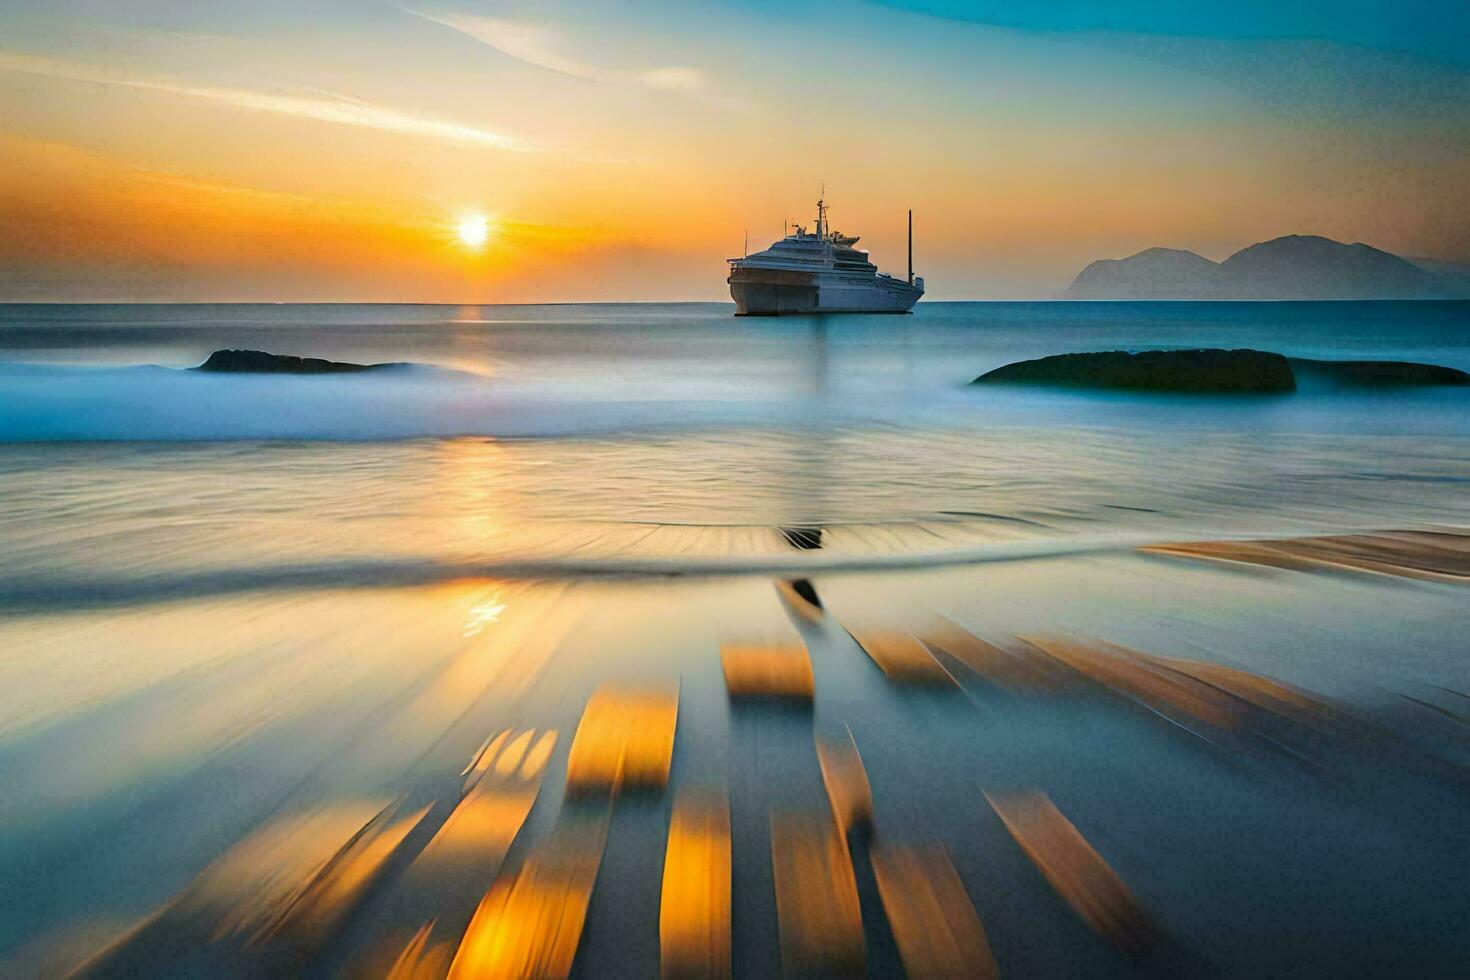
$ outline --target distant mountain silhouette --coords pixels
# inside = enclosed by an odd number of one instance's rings
[[[1128,258],[1098,260],[1087,266],[1075,279],[1068,293],[1075,298],[1116,299],[1128,298],[1185,299],[1200,298],[1201,285],[1212,282],[1219,269],[1219,264],[1193,252],[1156,247],[1148,249]]]
[[[1095,261],[1082,270],[1065,294],[1072,299],[1229,299],[1256,300],[1353,299],[1423,299],[1470,295],[1470,281],[1445,269],[1427,269],[1392,254],[1361,243],[1349,245],[1318,236],[1291,235],[1246,247],[1219,264],[1189,251],[1152,248],[1125,259]]]
[[[1446,291],[1455,298],[1470,298],[1470,263],[1457,262],[1421,257],[1411,257],[1409,261],[1435,276]]]

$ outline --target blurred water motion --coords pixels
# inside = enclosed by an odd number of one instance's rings
[[[1140,953],[1152,946],[1154,930],[1149,919],[1120,879],[1043,792],[1034,790],[985,795],[1013,837],[1059,895],[1094,930],[1127,952]]]
[[[663,870],[659,922],[662,977],[671,978],[714,978],[731,976],[731,834],[729,805],[722,792],[689,788],[676,797],[670,821]]]
[[[916,573],[819,577],[828,610],[811,620],[788,607],[765,579],[473,584],[156,604],[136,623],[125,609],[99,612],[96,632],[66,616],[25,617],[0,626],[51,657],[2,667],[39,671],[100,648],[179,667],[99,700],[43,711],[3,745],[5,765],[32,793],[7,804],[10,905],[22,916],[72,924],[45,945],[10,954],[10,964],[86,965],[94,975],[302,972],[347,976],[544,975],[583,969],[620,975],[766,975],[776,970],[968,975],[1075,967],[1105,975],[1127,973],[1162,934],[1180,946],[1178,970],[1345,964],[1335,944],[1244,943],[1211,925],[1223,918],[1253,936],[1299,935],[1304,908],[1347,893],[1340,916],[1428,942],[1412,959],[1433,975],[1454,953],[1465,786],[1458,648],[1463,592],[1453,583],[1276,572],[1267,580],[1214,563],[1163,563],[1130,550]],[[927,696],[892,680],[912,662],[933,664],[963,696]],[[981,787],[1036,784],[1067,804],[1067,816],[1038,796],[992,793],[999,834],[980,819]],[[1351,677],[1384,678],[1388,649],[1401,693],[1377,699]],[[486,629],[465,637],[466,614],[489,601],[502,608]],[[100,945],[90,922],[137,923]],[[1089,927],[1070,937],[1056,920],[1070,905]],[[1010,862],[1034,861],[1040,894]],[[771,699],[802,705],[798,713],[761,707]],[[31,814],[64,814],[59,832]]]
[[[322,976],[432,978],[461,975],[776,976],[784,970],[923,975],[1457,976],[1470,958],[1466,815],[1470,810],[1470,669],[1464,656],[1470,431],[1464,391],[1311,394],[1260,402],[971,391],[959,384],[1003,361],[1079,348],[1164,344],[1281,347],[1309,356],[1389,356],[1470,366],[1463,314],[1389,304],[946,308],[906,317],[734,324],[723,310],[520,310],[524,322],[436,327],[432,309],[330,308],[331,331],[296,308],[176,312],[84,310],[0,336],[75,367],[0,364],[0,426],[59,441],[4,445],[0,464],[0,975]],[[392,390],[197,379],[139,363],[195,364],[215,346],[283,346],[354,361],[416,360],[494,372],[494,382],[423,372]],[[93,443],[78,435],[130,435],[542,433],[556,438]]]
[[[814,694],[814,682],[811,664],[806,650],[799,640],[780,642],[761,643],[747,642],[721,642],[720,655],[726,689],[732,699],[780,699],[810,703]]]
[[[829,814],[784,811],[771,816],[771,859],[779,921],[782,963],[787,976],[863,976],[866,968],[865,943],[857,890],[847,845]]]
[[[884,844],[872,848],[872,862],[879,892],[908,976],[983,980],[999,976],[985,931],[943,846],[935,844],[924,845]]]
[[[567,788],[573,794],[616,793],[623,788],[662,788],[668,781],[678,713],[678,690],[626,690],[605,686],[588,700],[572,744],[567,764]]]
[[[286,817],[259,829],[211,865],[172,904],[114,948],[88,963],[81,972],[102,975],[201,975],[236,972],[248,963],[253,973],[287,972],[301,969],[317,954],[384,868],[389,857],[424,816],[425,809],[403,815],[398,804],[357,803]]]

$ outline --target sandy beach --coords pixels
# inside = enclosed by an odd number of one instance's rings
[[[907,320],[900,337],[836,317],[817,328],[730,327],[723,310],[579,311],[477,310],[506,324],[467,343],[452,309],[401,334],[380,325],[392,308],[363,308],[327,356],[424,364],[422,377],[381,382],[177,377],[220,332],[292,334],[242,307],[223,326],[173,311],[123,332],[93,309],[31,334],[47,357],[10,356],[0,427],[48,435],[6,446],[0,573],[0,762],[13,788],[2,807],[6,973],[414,975],[1033,974],[1450,972],[1464,957],[1467,672],[1463,661],[1469,440],[1462,392],[1294,392],[1287,401],[976,391],[963,383],[1012,351],[1075,345],[1088,310],[934,306]],[[1461,335],[1388,304],[1360,321],[1351,350],[1407,352],[1465,366]],[[136,408],[133,364],[163,373],[150,442],[116,438],[116,398]],[[1203,310],[1189,334],[1232,343],[1265,329],[1271,309]],[[1292,355],[1333,353],[1338,321],[1288,311],[1306,327]],[[689,360],[716,325],[737,334],[718,367]],[[103,364],[66,365],[78,334],[108,353]],[[690,400],[691,372],[707,371],[717,398]],[[347,421],[385,427],[377,439],[336,432]],[[100,428],[60,438],[66,412]],[[515,321],[553,316],[535,341]],[[178,414],[189,398],[212,398],[213,412]]]

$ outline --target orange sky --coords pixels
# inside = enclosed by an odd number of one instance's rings
[[[1023,298],[1056,294],[1086,261],[1168,244],[1219,258],[1248,243],[1288,233],[1317,233],[1415,255],[1470,259],[1467,71],[1441,61],[1318,40],[1158,38],[1122,32],[1020,30],[856,3],[822,3],[823,14],[699,2],[672,19],[654,5],[484,4],[416,9],[330,3],[309,14],[273,0],[230,15],[163,3],[126,16],[109,4],[73,2],[0,12],[0,223],[0,300],[276,300],[502,302],[725,298],[723,258],[777,237],[783,218],[807,220],[824,181],[836,228],[861,235],[881,268],[902,271],[905,208],[915,208],[917,266],[935,298]],[[472,213],[490,218],[490,241],[474,249],[455,238],[456,222]]]

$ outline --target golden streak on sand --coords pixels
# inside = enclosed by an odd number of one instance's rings
[[[1222,730],[1234,730],[1239,722],[1238,702],[1222,690],[1166,667],[1153,658],[1122,648],[1099,644],[1091,645],[1066,639],[1025,637],[1024,641],[1103,687],[1132,699],[1176,723],[1204,723]]]
[[[1365,734],[1367,730],[1341,709],[1322,699],[1275,680],[1240,669],[1193,660],[1160,657],[1110,644],[1049,638],[1027,638],[1031,647],[1107,690],[1131,700],[1196,735],[1211,741],[1210,732],[1232,732],[1265,736],[1269,744],[1280,747],[1300,738],[1300,731],[1271,724],[1271,719],[1282,719],[1304,728],[1337,736]]]
[[[1139,953],[1153,944],[1153,929],[1148,918],[1120,878],[1042,791],[1034,788],[1015,792],[985,796],[1023,851],[1056,891],[1092,930],[1126,952]]]
[[[87,964],[84,972],[108,975],[167,975],[184,969],[222,974],[236,973],[247,963],[266,971],[294,969],[319,952],[376,881],[404,839],[428,812],[428,806],[403,815],[401,802],[346,801],[312,811],[283,817],[251,833],[205,869],[161,913]]]
[[[955,679],[922,643],[910,633],[899,630],[848,630],[861,648],[883,671],[891,682],[918,686],[957,687]]]
[[[534,731],[527,730],[513,738],[501,753],[494,763],[495,771],[498,776],[509,776],[520,764],[530,746]]]
[[[810,702],[814,694],[814,676],[806,648],[798,640],[787,643],[754,644],[750,643],[727,643],[721,645],[720,654],[727,691],[732,698],[776,698]]]
[[[1243,670],[1216,664],[1182,659],[1156,658],[1157,662],[1196,680],[1214,687],[1260,710],[1318,729],[1342,726],[1350,721],[1348,716],[1327,702],[1281,682]]]
[[[676,800],[670,824],[663,874],[660,919],[661,972],[664,978],[723,978],[731,975],[731,833],[728,801],[722,792],[683,791]]]
[[[1470,578],[1470,534],[1457,532],[1387,531],[1378,533],[1262,540],[1185,542],[1143,547],[1142,552],[1172,556],[1249,564],[1303,571],[1353,570],[1435,581],[1464,581]]]
[[[382,910],[373,924],[373,934],[383,937],[361,955],[350,972],[354,976],[383,976],[387,962],[397,963],[390,970],[404,977],[443,977],[467,922],[488,881],[493,881],[540,793],[545,762],[557,742],[557,732],[509,729],[493,736],[471,762],[475,780],[437,832],[379,904]],[[416,927],[417,931],[405,947],[403,936]],[[508,757],[521,766],[500,765]],[[436,943],[427,941],[432,930],[438,936]]]
[[[427,814],[430,807],[426,806],[402,818],[395,818],[394,808],[383,812],[342,848],[320,869],[271,930],[271,936],[289,932],[297,942],[317,947],[324,943],[381,873],[388,860],[409,833]]]
[[[835,822],[826,814],[780,813],[771,817],[772,862],[784,973],[789,976],[863,976],[867,966],[860,907],[853,868],[846,843],[837,832]]]
[[[1045,661],[997,646],[975,636],[959,625],[941,617],[934,616],[934,624],[923,629],[917,634],[921,642],[931,650],[941,651],[959,661],[986,681],[1008,691],[1053,691],[1059,683],[1055,670],[1049,670]]]
[[[478,907],[455,956],[448,975],[455,980],[508,980],[512,978],[548,978],[568,976],[575,958],[604,847],[609,810],[592,817],[572,817],[554,831],[551,839],[534,853],[517,872],[498,878]]]
[[[885,844],[873,847],[871,856],[878,889],[908,977],[961,978],[991,980],[999,974],[983,927],[945,849],[940,845],[916,846]]]
[[[520,774],[522,779],[533,779],[542,775],[554,749],[557,740],[558,734],[554,729],[542,734],[540,738],[527,753],[522,765]]]
[[[468,792],[479,781],[512,734],[512,729],[506,729],[490,738],[462,774],[466,777],[461,792]]]
[[[203,872],[182,898],[177,909],[190,918],[211,908],[217,916],[210,938],[214,942],[238,935],[255,945],[288,932],[318,933],[345,911],[347,904],[362,892],[394,848],[427,811],[421,810],[402,820],[394,820],[397,804],[386,805],[364,824],[359,824],[360,805],[340,804],[299,816],[286,817],[251,834]]]
[[[870,827],[873,819],[873,803],[870,786],[862,760],[849,729],[845,733],[845,737],[836,741],[816,740],[816,749],[823,780],[838,831],[844,837],[856,826]]]
[[[502,732],[494,732],[488,736],[460,773],[460,777],[465,777],[478,767],[480,762],[489,750],[493,742],[497,739],[503,739],[506,733]]]
[[[567,787],[570,794],[615,793],[624,787],[662,789],[668,781],[678,713],[678,689],[629,690],[606,684],[589,698],[571,746],[567,767]]]
[[[430,944],[429,939],[435,923],[431,920],[417,932],[395,961],[386,974],[387,980],[438,980],[447,974],[454,950],[453,944],[445,941]]]
[[[530,776],[514,773],[535,733],[535,729],[529,729],[508,740],[515,730],[508,730],[495,740],[476,766],[477,771],[487,773],[474,783],[414,863],[419,873],[456,865],[472,858],[478,861],[493,860],[497,866],[522,826],[540,791],[539,769]],[[558,734],[554,730],[545,732],[536,747],[549,743],[545,751],[548,756]],[[512,759],[509,767],[500,764],[507,758]]]

